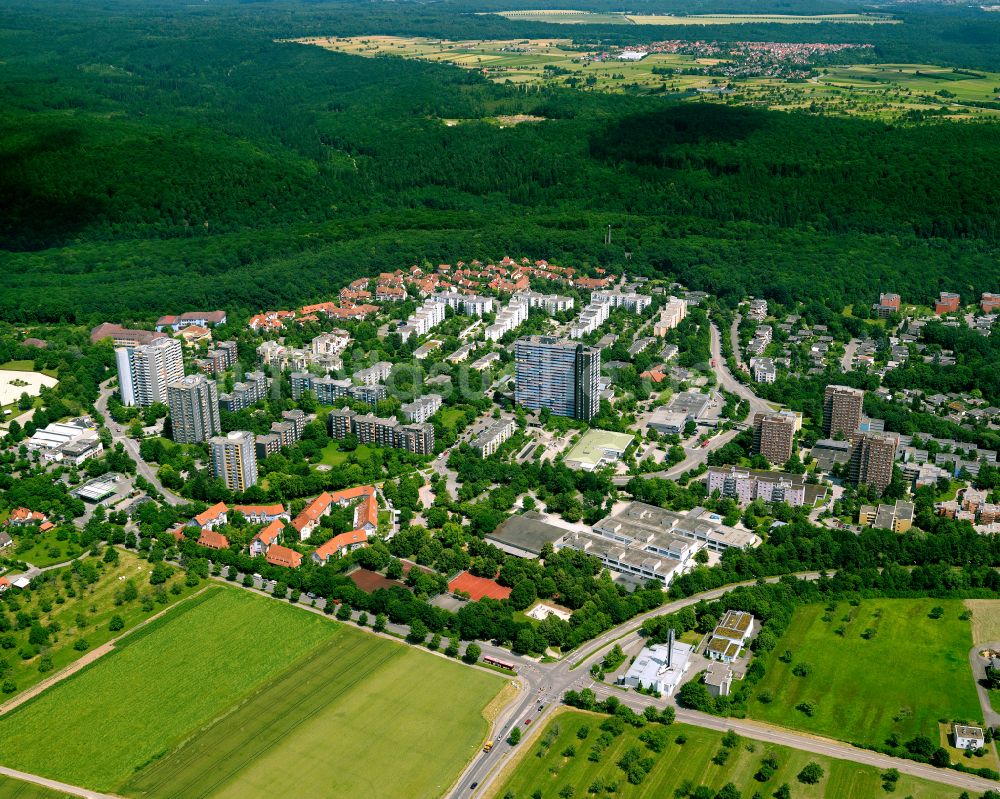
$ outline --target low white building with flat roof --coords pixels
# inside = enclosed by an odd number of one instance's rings
[[[675,641],[673,629],[666,643],[644,648],[631,665],[623,680],[626,686],[636,688],[640,687],[657,691],[663,695],[670,696],[678,686],[689,667],[693,646]]]

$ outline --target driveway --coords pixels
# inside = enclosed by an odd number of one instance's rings
[[[982,710],[984,721],[987,726],[995,728],[1000,726],[1000,714],[993,709],[991,704],[988,690],[985,686],[987,659],[979,654],[986,649],[1000,651],[1000,641],[993,641],[975,645],[969,652],[969,660]]]

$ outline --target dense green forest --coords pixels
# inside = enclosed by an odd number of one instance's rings
[[[323,298],[349,277],[416,262],[526,255],[579,266],[622,267],[624,251],[633,252],[631,270],[671,275],[732,302],[751,291],[789,304],[803,297],[831,304],[868,303],[880,288],[920,301],[943,289],[972,293],[997,288],[1000,227],[1000,125],[951,123],[897,125],[715,105],[673,104],[669,99],[497,85],[461,68],[393,59],[357,59],[275,39],[312,34],[411,33],[457,37],[531,35],[622,37],[620,29],[510,23],[496,16],[469,16],[470,4],[225,3],[209,6],[132,2],[38,3],[29,0],[0,9],[5,62],[0,77],[0,282],[0,316],[10,320],[87,321],[207,305],[251,309]],[[873,41],[882,57],[1000,68],[1000,24],[981,12],[914,7],[897,26],[739,26],[739,38]],[[733,36],[733,30],[674,27],[641,31],[646,38]],[[545,116],[546,122],[502,129],[490,121],[498,114]],[[614,227],[613,246],[602,244],[607,224]],[[441,119],[466,120],[450,128]]]

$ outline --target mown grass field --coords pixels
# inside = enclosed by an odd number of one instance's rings
[[[682,99],[756,105],[779,109],[806,108],[844,114],[885,118],[894,117],[905,111],[935,109],[948,111],[956,118],[975,118],[999,116],[997,109],[981,108],[971,104],[995,101],[1000,74],[976,71],[961,71],[928,64],[846,64],[819,68],[816,78],[801,82],[771,77],[727,77],[723,69],[728,59],[704,58],[678,53],[653,53],[639,61],[584,61],[582,52],[569,49],[570,39],[470,40],[447,40],[413,37],[363,36],[355,37],[314,37],[297,41],[345,53],[369,57],[388,55],[449,63],[468,69],[478,69],[493,81],[566,86],[569,80],[582,89],[607,92],[661,92]],[[681,74],[692,69],[706,69],[705,74]],[[657,74],[654,70],[675,69],[673,75]],[[713,93],[726,86],[726,95]]]
[[[364,796],[372,799],[441,796],[466,761],[479,750],[488,727],[481,711],[505,684],[502,679],[338,624],[336,635],[229,715],[198,733],[177,751],[138,773],[122,789],[125,795],[153,799],[265,799],[288,794],[290,773],[295,775],[295,794],[301,796]]]
[[[64,533],[60,540],[60,533],[56,530],[28,535],[19,530],[15,529],[13,533],[15,544],[13,550],[8,550],[5,554],[39,567],[44,567],[64,562],[78,556],[82,551],[78,543],[72,543]]]
[[[123,646],[0,719],[0,735],[4,742],[1,757],[3,765],[103,791],[114,790],[138,769],[174,748],[189,735],[280,674],[292,664],[335,634],[336,627],[329,620],[238,589],[216,586],[126,639]]]
[[[119,550],[118,564],[106,564],[95,558],[84,559],[88,573],[92,567],[97,580],[90,582],[70,566],[49,572],[34,581],[32,589],[17,595],[18,610],[11,612],[15,623],[17,612],[37,613],[39,623],[47,627],[57,622],[61,630],[50,637],[47,645],[36,650],[33,656],[25,657],[29,636],[29,628],[18,629],[16,622],[6,635],[12,636],[15,644],[2,652],[10,667],[4,677],[13,681],[18,691],[22,691],[49,677],[95,648],[120,635],[199,589],[184,585],[185,575],[177,571],[164,585],[162,593],[149,585],[150,564],[129,552]],[[116,597],[131,579],[137,590],[137,599],[116,604]],[[124,626],[115,632],[109,629],[111,617],[121,616]],[[85,651],[76,650],[74,645],[82,637],[89,645]],[[51,661],[51,669],[40,671],[45,656]],[[154,598],[151,604],[141,602],[144,594]],[[73,576],[68,582],[64,577],[68,574]]]
[[[331,441],[323,448],[319,462],[320,464],[335,467],[345,463],[348,459],[348,454],[340,451],[337,441]]]
[[[964,601],[965,606],[973,613],[971,622],[973,642],[977,644],[991,642],[1000,641],[1000,600],[970,599]]]
[[[789,784],[794,799],[878,799],[885,796],[916,797],[923,799],[956,799],[960,792],[946,786],[902,775],[894,792],[888,795],[882,786],[881,772],[874,768],[742,738],[730,751],[723,766],[712,762],[722,749],[722,733],[679,724],[666,727],[666,743],[661,753],[652,752],[638,737],[642,731],[627,727],[601,755],[598,763],[588,759],[606,716],[569,710],[552,719],[540,736],[521,752],[521,760],[493,794],[494,798],[511,794],[518,799],[527,799],[538,789],[544,797],[558,797],[567,784],[575,789],[572,796],[616,797],[620,799],[664,799],[684,784],[709,786],[715,792],[731,781],[745,798],[758,794],[769,798],[782,784]],[[628,749],[635,747],[656,763],[639,785],[631,784],[618,764]],[[821,765],[825,776],[815,785],[805,785],[797,780],[798,773],[811,761]],[[764,782],[754,779],[765,757],[774,757],[779,768]],[[540,743],[558,729],[548,748]],[[581,739],[577,732],[584,727],[588,729],[587,738]],[[569,746],[576,751],[572,756],[566,756]],[[678,744],[678,735],[687,740]],[[615,792],[607,790],[612,783]]]
[[[751,717],[852,742],[881,744],[893,732],[905,741],[919,734],[938,740],[938,719],[981,721],[981,711],[967,659],[972,640],[969,621],[958,618],[966,610],[962,601],[929,599],[899,600],[864,600],[856,607],[844,602],[833,605],[812,605],[798,609],[786,634],[766,659],[766,673],[748,707]],[[928,617],[936,605],[945,610],[939,620]],[[800,708],[804,702],[811,705],[811,714]],[[782,662],[785,651],[791,654],[790,662]],[[875,632],[870,638],[863,637],[868,629]],[[809,674],[797,676],[804,665]]]

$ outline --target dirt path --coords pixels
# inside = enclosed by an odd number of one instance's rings
[[[118,642],[179,606],[204,592],[208,586],[206,586],[195,593],[155,614],[121,635],[88,652],[81,657],[58,672],[21,693],[4,704],[0,705],[0,716],[5,715],[49,688],[71,676],[95,661],[111,652]]]
[[[115,795],[101,793],[32,774],[5,767],[0,766],[0,774],[14,779],[33,784],[58,792],[87,799],[118,799]]]

